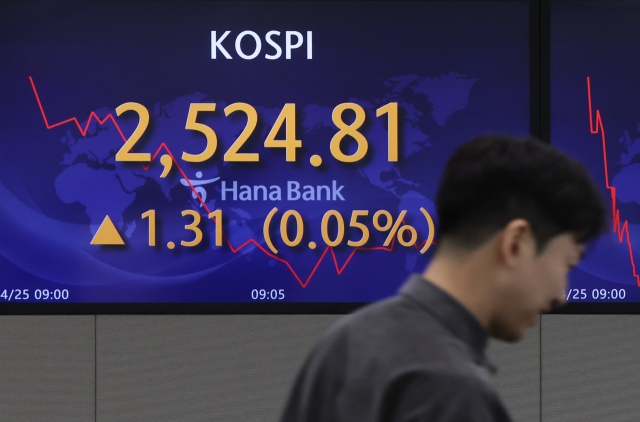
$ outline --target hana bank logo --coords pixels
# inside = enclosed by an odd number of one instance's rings
[[[220,176],[212,179],[202,180],[203,174],[200,170],[196,174],[197,180],[192,180],[188,181],[184,178],[180,179],[180,183],[184,186],[190,188],[189,181],[193,187],[192,196],[197,202],[198,194],[202,200],[200,203],[201,208],[205,202],[206,203],[207,196],[207,192],[204,185],[210,184],[220,179]]]
[[[268,186],[264,185],[239,185],[236,180],[229,182],[222,180],[219,190],[221,201],[281,201],[285,196],[287,201],[345,201],[342,191],[345,185],[339,185],[336,180],[332,180],[331,184],[323,185],[303,185],[297,181],[286,181],[286,186],[272,185]],[[207,192],[204,186],[217,181],[221,177],[217,177],[212,179],[202,180],[202,172],[198,171],[196,175],[197,180],[192,180],[180,179],[181,184],[189,188],[193,187],[192,194],[193,199],[197,201],[199,195],[201,199],[200,206],[201,208],[206,201],[207,197]]]

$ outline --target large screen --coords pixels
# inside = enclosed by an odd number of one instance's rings
[[[569,302],[640,302],[640,164],[640,57],[637,53],[640,38],[637,23],[640,18],[640,1],[554,1],[551,5],[551,143],[578,159],[587,166],[601,190],[610,214],[610,231],[590,247],[586,256],[570,276],[570,288],[566,294]]]
[[[357,303],[374,301],[394,294],[410,273],[424,270],[438,238],[434,197],[440,173],[448,156],[461,143],[483,133],[508,133],[524,137],[530,133],[529,1],[331,2],[79,1],[2,3],[0,7],[0,108],[0,303],[166,304]]]

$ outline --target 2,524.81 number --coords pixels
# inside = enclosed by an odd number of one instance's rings
[[[335,107],[332,113],[332,120],[338,131],[331,139],[330,150],[333,157],[339,161],[349,163],[357,162],[365,157],[368,151],[369,143],[366,137],[359,130],[366,120],[366,111],[357,103],[342,103]],[[292,103],[286,103],[273,125],[264,142],[265,148],[285,148],[286,162],[296,162],[296,149],[302,148],[302,141],[296,138],[296,106]],[[237,112],[245,113],[247,120],[246,126],[224,155],[224,162],[259,162],[260,158],[259,153],[239,152],[241,148],[257,128],[258,116],[256,109],[247,103],[233,103],[224,108],[225,117]],[[150,122],[150,114],[146,107],[138,103],[128,101],[115,109],[118,116],[128,111],[135,111],[139,117],[139,122],[135,130],[116,154],[116,161],[137,162],[151,162],[151,153],[132,152],[134,145],[141,139]],[[216,103],[191,103],[189,110],[185,129],[202,133],[206,139],[206,148],[198,154],[182,152],[182,160],[189,162],[203,162],[211,158],[217,150],[218,142],[217,133],[210,127],[196,121],[199,112],[215,112]],[[398,103],[391,102],[375,110],[377,118],[387,114],[388,132],[388,162],[398,162]],[[341,143],[347,136],[356,141],[357,149],[351,154],[345,154],[341,148]],[[343,119],[343,113],[350,109],[355,115],[354,121],[348,125]],[[285,139],[276,139],[278,133],[284,125],[285,131]]]

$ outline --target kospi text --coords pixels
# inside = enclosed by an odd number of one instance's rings
[[[313,54],[312,31],[306,31],[306,36],[297,31],[282,31],[272,30],[264,34],[264,41],[266,42],[264,58],[270,60],[274,60],[282,58],[283,52],[282,44],[284,44],[284,59],[291,59],[293,54],[293,50],[299,49],[306,44],[306,59],[311,61]],[[236,53],[239,58],[246,60],[250,60],[254,59],[260,55],[262,51],[263,43],[261,36],[257,33],[248,29],[237,34],[235,38],[234,47]],[[228,51],[234,51],[230,45],[232,43],[231,38],[227,39],[232,32],[228,30],[223,33],[213,30],[211,32],[211,59],[216,59],[224,57],[226,59],[234,59]],[[245,38],[253,39],[253,42],[249,41],[242,43]],[[296,54],[302,54],[303,50]]]

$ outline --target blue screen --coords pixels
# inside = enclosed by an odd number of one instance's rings
[[[136,2],[23,2],[0,5],[0,87],[0,301],[89,303],[292,302],[369,302],[393,295],[410,273],[423,271],[438,240],[436,211],[433,202],[440,173],[450,153],[463,142],[486,132],[528,136],[530,116],[529,1],[443,2]]]
[[[637,47],[640,43],[640,34],[637,30],[637,22],[640,17],[640,2],[626,1],[557,1],[552,3],[551,16],[551,140],[553,144],[575,157],[587,166],[603,195],[609,212],[611,230],[591,246],[586,256],[570,276],[569,302],[601,302],[640,301],[640,278],[636,267],[640,262],[640,188],[640,116],[638,112],[640,93],[640,58],[637,54]]]

